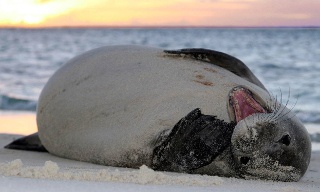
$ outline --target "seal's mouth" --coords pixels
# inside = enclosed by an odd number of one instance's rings
[[[268,111],[265,106],[262,99],[256,95],[254,94],[249,90],[241,86],[232,89],[229,94],[229,104],[228,106],[230,119],[237,123],[243,119],[253,114],[258,113],[268,113]]]

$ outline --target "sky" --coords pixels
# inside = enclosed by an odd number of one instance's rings
[[[209,26],[215,27],[232,26],[254,27],[265,26],[320,26],[320,0],[215,0],[0,0],[0,27],[51,27],[94,26],[128,27],[135,26]]]

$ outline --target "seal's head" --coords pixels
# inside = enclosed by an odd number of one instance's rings
[[[230,92],[229,99],[229,112],[230,118],[237,122],[236,126],[231,139],[232,145],[232,152],[236,169],[240,177],[284,181],[297,181],[303,176],[306,171],[310,161],[311,149],[311,142],[308,133],[303,125],[294,115],[290,110],[276,101],[272,101],[272,105],[268,104],[256,94],[243,87],[236,87]]]

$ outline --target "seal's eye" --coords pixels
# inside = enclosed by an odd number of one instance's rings
[[[240,160],[241,164],[245,165],[249,162],[250,158],[248,157],[241,157]]]
[[[287,146],[290,145],[291,139],[292,138],[288,135],[284,135],[279,141],[281,143]]]

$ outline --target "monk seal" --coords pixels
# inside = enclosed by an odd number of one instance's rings
[[[137,168],[144,164],[156,170],[204,174],[253,179],[266,179],[282,181],[298,181],[305,173],[310,162],[311,144],[307,131],[297,117],[286,106],[270,95],[264,86],[245,64],[238,59],[225,53],[206,49],[163,50],[156,48],[137,46],[106,46],[89,51],[70,60],[57,71],[49,80],[42,91],[37,105],[37,117],[38,133],[22,138],[5,147],[29,150],[48,151],[52,154],[65,158],[105,165]]]

